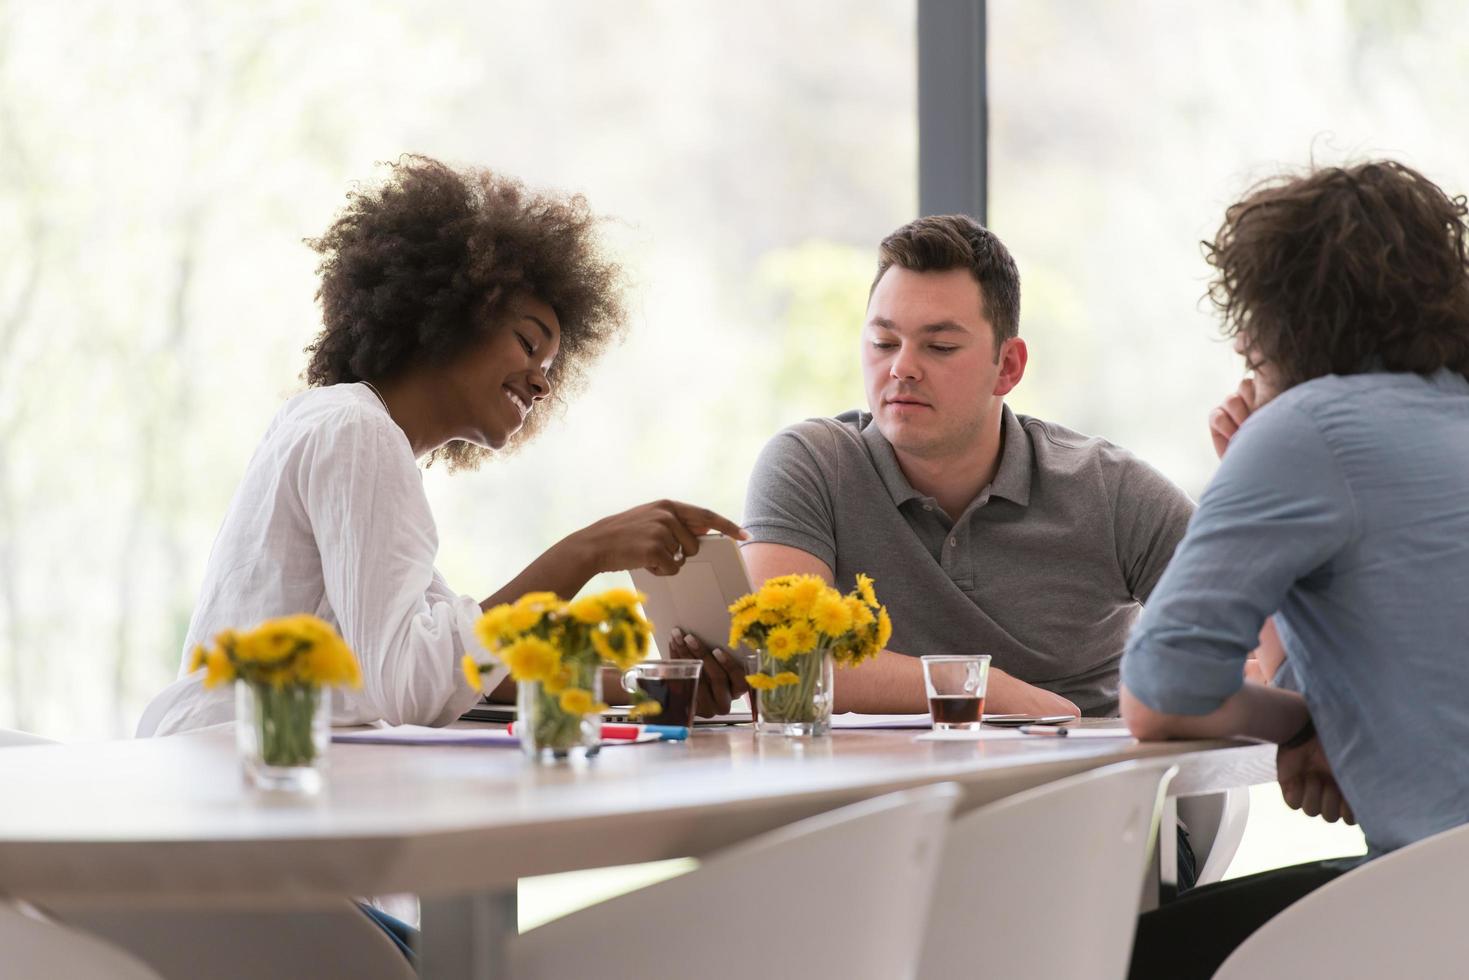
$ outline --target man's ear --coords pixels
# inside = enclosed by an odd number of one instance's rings
[[[1023,378],[1028,358],[1028,350],[1024,340],[1018,337],[1006,339],[1002,344],[998,361],[999,372],[993,394],[997,396],[1003,396],[1009,393]]]

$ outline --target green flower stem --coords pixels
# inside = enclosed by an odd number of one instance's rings
[[[819,647],[813,651],[795,656],[783,661],[772,657],[763,649],[759,651],[761,673],[773,676],[784,671],[790,671],[798,675],[798,683],[760,692],[759,702],[762,721],[781,723],[808,723],[816,721],[815,689],[823,670],[824,660],[828,653],[825,647]]]
[[[320,689],[314,686],[290,685],[278,687],[268,684],[251,684],[256,703],[256,722],[260,740],[261,759],[266,765],[284,767],[308,766],[314,762],[317,753],[311,725],[320,699]]]
[[[538,684],[536,694],[536,709],[534,727],[536,746],[554,749],[569,749],[582,743],[582,716],[567,712],[561,708],[559,696],[548,693],[543,685]],[[600,668],[595,661],[589,664],[577,663],[573,668],[572,686],[587,690],[594,690],[593,677]]]

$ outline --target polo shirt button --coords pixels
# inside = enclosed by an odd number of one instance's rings
[[[948,543],[950,547],[957,547],[957,538],[950,538]]]
[[[930,512],[934,509],[932,504],[924,504],[923,507],[924,510]]]

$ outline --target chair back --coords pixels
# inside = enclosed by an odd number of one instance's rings
[[[392,939],[353,903],[343,899],[337,906],[325,908],[235,909],[152,903],[134,908],[48,902],[47,909],[60,920],[122,947],[167,978],[208,978],[212,980],[252,980],[264,977],[349,977],[355,980],[412,980],[418,975]]]
[[[956,818],[941,861],[926,937],[922,943],[920,977],[926,980],[949,980],[955,976],[1101,978],[1118,980],[1126,975],[1148,860],[1168,780],[1177,769],[1166,762],[1137,761],[1106,766],[1011,796]]]
[[[747,980],[752,976],[897,980],[913,976],[938,858],[958,791],[952,784],[940,784],[875,798],[798,822],[710,856],[694,871],[568,915],[522,934],[511,949],[512,976],[556,980],[577,976],[697,976],[704,980]]]
[[[1250,791],[1248,787],[1237,787],[1221,792],[1177,799],[1177,817],[1187,830],[1190,844],[1198,862],[1195,885],[1204,885],[1222,880],[1243,838],[1250,806]]]
[[[0,975],[9,980],[62,980],[66,978],[107,978],[111,980],[163,980],[157,973],[125,952],[97,938],[48,920],[26,907],[0,900]]]
[[[49,744],[56,744],[54,740],[22,731],[0,728],[0,748]]]
[[[1469,824],[1435,835],[1375,859],[1325,885],[1284,909],[1242,943],[1215,974],[1215,980],[1244,980],[1267,976],[1296,977],[1330,977],[1334,980],[1391,977],[1463,977],[1469,970],[1469,929],[1465,929],[1465,911],[1469,906]]]

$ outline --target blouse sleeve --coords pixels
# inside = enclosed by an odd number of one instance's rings
[[[304,447],[299,474],[299,491],[319,553],[326,602],[345,640],[358,655],[363,675],[363,690],[349,693],[338,721],[441,725],[452,721],[475,701],[477,694],[464,682],[459,661],[467,651],[483,663],[491,658],[474,635],[473,625],[481,610],[473,598],[453,593],[434,569],[438,538],[417,466],[390,418],[352,413],[335,426],[318,430]],[[484,676],[488,689],[499,682],[503,669]]]

